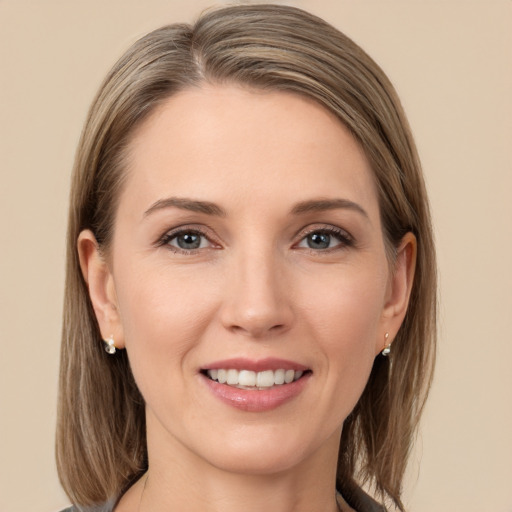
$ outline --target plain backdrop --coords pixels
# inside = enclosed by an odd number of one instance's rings
[[[303,7],[327,19],[358,42],[388,73],[403,101],[419,146],[433,209],[440,267],[440,336],[438,364],[432,391],[404,489],[410,512],[512,512],[512,198],[512,0],[298,0],[285,3]],[[0,512],[57,511],[69,503],[59,486],[54,461],[54,432],[64,269],[64,245],[68,187],[74,152],[89,103],[107,70],[130,44],[149,30],[173,21],[192,21],[201,10],[216,3],[200,0],[33,0],[0,0]]]

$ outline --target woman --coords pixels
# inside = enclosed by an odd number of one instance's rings
[[[173,25],[154,31],[134,44],[112,69],[93,104],[78,149],[72,187],[68,239],[68,260],[61,368],[57,455],[60,478],[77,511],[93,506],[110,511],[210,510],[349,511],[384,510],[358,486],[366,482],[379,500],[403,510],[401,484],[412,439],[431,380],[435,338],[435,262],[428,203],[414,143],[396,93],[379,67],[355,43],[320,19],[291,7],[261,5],[228,7],[204,14],[194,26]]]

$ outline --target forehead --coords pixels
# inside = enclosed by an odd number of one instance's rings
[[[360,146],[346,128],[331,112],[312,100],[296,94],[285,92],[254,91],[235,86],[207,86],[182,91],[168,99],[138,128],[130,143],[127,186],[122,198],[144,205],[153,202],[161,197],[182,195],[217,202],[274,201],[279,203],[306,200],[311,197],[350,196],[345,198],[365,203],[367,208],[375,208],[377,203],[372,171]]]

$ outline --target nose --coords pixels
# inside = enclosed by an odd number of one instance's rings
[[[290,328],[293,322],[293,311],[290,286],[285,272],[277,257],[270,251],[265,255],[261,253],[254,255],[241,255],[235,260],[230,268],[224,292],[224,299],[221,311],[221,320],[224,327],[232,332],[259,339],[285,332]]]

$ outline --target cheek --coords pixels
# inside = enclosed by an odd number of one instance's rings
[[[380,335],[380,322],[384,304],[386,276],[382,272],[367,273],[356,273],[348,276],[344,275],[332,280],[323,293],[316,293],[308,302],[306,307],[309,327],[317,340],[316,350],[321,353],[326,369],[326,387],[333,390],[330,396],[333,401],[332,405],[347,415],[358,400],[367,382],[375,357],[375,347]]]
[[[189,332],[200,326],[204,321],[204,317],[212,307],[212,303],[215,299],[215,279],[200,279],[201,272],[192,272],[188,269],[180,270],[169,268],[165,261],[156,263],[148,258],[147,263],[142,260],[120,266],[116,279],[117,298],[121,314],[124,333],[127,344],[151,344],[166,341],[167,345],[172,339],[178,341]]]
[[[126,347],[135,379],[142,393],[146,398],[146,391],[163,386],[180,386],[183,380],[183,373],[189,369],[187,356],[198,343],[215,310],[214,303],[216,299],[213,291],[209,292],[195,280],[162,270],[148,269],[142,272],[139,266],[137,274],[128,271],[119,276],[118,301]]]
[[[314,290],[313,293],[303,293],[305,310],[310,312],[310,319],[332,350],[343,346],[362,349],[372,337],[375,341],[383,310],[386,287],[386,274],[377,265],[373,272],[369,272],[368,268],[347,270],[342,268],[339,272],[332,272],[323,279],[317,279],[314,287],[309,283],[304,283],[304,289]]]

